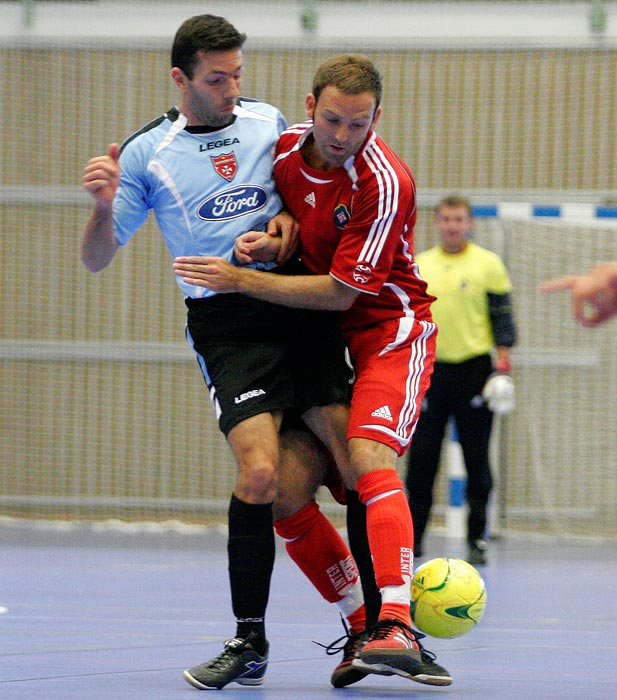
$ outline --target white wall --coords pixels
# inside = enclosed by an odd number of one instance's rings
[[[100,38],[120,40],[124,37],[169,38],[185,18],[205,11],[226,16],[241,30],[247,33],[252,44],[267,42],[288,43],[307,42],[344,44],[348,41],[366,46],[387,36],[395,45],[434,42],[449,46],[471,43],[518,45],[576,45],[617,44],[617,2],[606,3],[607,27],[602,37],[594,36],[590,28],[591,2],[570,3],[464,2],[421,3],[375,2],[318,4],[319,20],[315,34],[303,34],[300,22],[301,2],[234,1],[218,2],[83,2],[79,4],[26,1],[9,3],[0,1],[0,38],[11,41],[47,37]],[[29,24],[27,9],[30,5],[32,20]]]

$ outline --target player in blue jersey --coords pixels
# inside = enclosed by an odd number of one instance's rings
[[[292,218],[281,214],[281,200],[273,187],[272,152],[286,122],[280,112],[270,105],[240,98],[244,36],[223,18],[205,14],[187,20],[177,32],[171,52],[171,76],[181,95],[179,104],[151,122],[119,146],[112,143],[106,155],[93,158],[84,170],[83,183],[95,202],[82,239],[82,261],[92,273],[109,266],[119,247],[125,245],[153,210],[171,256],[218,255],[232,262],[235,239],[247,230],[263,230],[282,237],[285,242],[279,262],[284,260],[297,232]],[[238,295],[220,295],[177,279],[187,303],[187,337],[195,350],[220,425],[237,461],[238,473],[229,508],[229,570],[233,610],[237,620],[236,634],[216,658],[185,673],[186,679],[198,688],[220,688],[232,681],[248,685],[261,685],[269,656],[264,621],[275,551],[271,508],[277,489],[280,429],[284,410],[294,408],[334,455],[345,449],[344,431],[329,429],[334,422],[347,419],[342,405],[349,400],[350,372],[344,360],[343,345],[335,319],[319,312],[305,313]],[[276,263],[254,263],[256,268],[276,268]]]

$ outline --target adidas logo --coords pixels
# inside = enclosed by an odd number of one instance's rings
[[[315,208],[316,202],[316,200],[314,192],[312,192],[304,198],[304,201],[312,207]]]
[[[393,639],[400,643],[403,648],[411,649],[415,649],[413,641],[403,632],[397,632],[393,635]]]
[[[370,414],[374,417],[382,418],[391,422],[393,421],[392,415],[388,406],[385,405],[377,409]]]

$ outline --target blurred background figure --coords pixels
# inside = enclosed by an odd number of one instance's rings
[[[462,451],[467,475],[467,500],[469,508],[467,524],[468,561],[473,564],[484,564],[487,560],[485,537],[489,496],[492,488],[492,478],[489,460],[489,445],[494,412],[507,413],[513,408],[514,396],[510,372],[510,349],[517,340],[511,302],[511,283],[506,267],[498,255],[469,241],[473,226],[472,208],[468,200],[457,196],[449,196],[440,201],[434,211],[434,222],[441,241],[438,245],[416,256],[421,276],[427,281],[429,292],[438,298],[431,306],[438,330],[435,368],[408,455],[406,483],[414,525],[414,550],[417,558],[423,554],[422,542],[432,507],[434,482],[438,471],[443,441],[449,418],[453,417]]]

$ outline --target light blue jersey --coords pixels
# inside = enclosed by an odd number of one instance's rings
[[[235,263],[233,252],[235,238],[248,230],[265,230],[266,223],[282,209],[282,202],[275,190],[272,171],[274,146],[286,125],[283,115],[269,104],[242,99],[234,111],[235,119],[232,125],[210,132],[202,127],[186,127],[187,118],[175,108],[151,122],[124,143],[120,159],[121,179],[113,204],[115,234],[120,245],[124,245],[143,224],[152,209],[172,257],[200,255],[219,256]],[[196,298],[214,295],[210,290],[186,284],[177,276],[177,281],[185,296]],[[269,268],[274,264],[254,264],[260,268]]]

